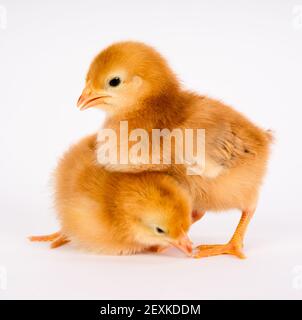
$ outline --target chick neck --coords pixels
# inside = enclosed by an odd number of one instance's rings
[[[157,94],[152,95],[138,101],[124,111],[118,114],[114,114],[108,117],[108,120],[133,122],[140,125],[147,129],[159,128],[157,129],[168,128],[168,129],[181,125],[186,117],[184,110],[185,97],[177,85],[171,84],[167,89]]]

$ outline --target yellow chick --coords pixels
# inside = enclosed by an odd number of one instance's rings
[[[189,195],[173,178],[161,173],[143,173],[135,175],[124,173],[115,173],[104,170],[96,161],[96,134],[85,138],[75,145],[67,152],[59,163],[55,176],[55,203],[61,225],[61,231],[50,235],[29,237],[33,241],[52,241],[51,247],[54,248],[72,241],[84,249],[111,255],[124,255],[150,251],[160,251],[166,247],[175,246],[190,256],[192,250],[192,246],[187,234],[189,227],[193,221],[191,215],[191,207]]]
[[[172,164],[127,165],[123,164],[105,166],[107,170],[132,172],[166,170],[181,183],[188,184],[193,203],[193,210],[201,215],[207,210],[216,211],[238,209],[242,211],[241,220],[232,238],[227,244],[202,246],[198,247],[195,257],[201,257],[222,254],[232,254],[241,258],[245,257],[242,251],[244,236],[248,225],[256,209],[260,186],[263,180],[269,155],[269,147],[273,137],[269,131],[264,131],[232,108],[216,100],[187,91],[182,88],[173,72],[163,57],[151,47],[142,43],[130,42],[115,43],[101,52],[93,61],[87,74],[86,85],[78,101],[78,107],[83,110],[94,106],[105,110],[109,113],[104,128],[114,129],[119,134],[120,121],[128,121],[129,132],[137,128],[143,128],[149,132],[155,128],[161,129],[166,128],[171,130],[175,128],[205,129],[205,168],[201,175],[186,175],[185,166]]]

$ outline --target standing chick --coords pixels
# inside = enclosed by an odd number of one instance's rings
[[[31,241],[52,241],[53,248],[61,245],[71,240],[88,250],[109,254],[132,254],[147,251],[159,251],[167,247],[174,246],[188,254],[192,252],[191,242],[187,236],[187,232],[192,221],[190,201],[187,193],[173,178],[161,173],[143,173],[135,175],[124,173],[115,173],[104,170],[96,161],[96,134],[82,140],[68,151],[60,162],[56,171],[56,183],[55,190],[56,206],[61,226],[61,231],[47,236],[30,237]]]
[[[193,200],[193,211],[203,213],[208,210],[216,211],[227,210],[236,208],[242,211],[241,220],[231,240],[226,244],[220,245],[200,246],[195,257],[200,257],[221,254],[232,254],[241,258],[245,257],[242,251],[245,232],[256,208],[260,188],[265,172],[269,154],[269,146],[272,140],[271,133],[263,130],[255,125],[245,117],[230,107],[218,101],[182,89],[176,77],[160,54],[150,47],[144,44],[135,42],[122,42],[114,44],[103,51],[95,58],[91,65],[86,78],[86,86],[78,102],[78,106],[82,109],[96,107],[108,111],[108,117],[105,123],[105,128],[112,128],[118,132],[120,121],[128,120],[129,131],[138,128],[143,128],[150,132],[153,128],[168,129],[178,128],[205,129],[205,169],[201,176],[188,176],[184,167],[176,165],[128,165],[120,164],[107,166],[107,170],[134,172],[150,170],[169,170],[181,183],[188,184]]]

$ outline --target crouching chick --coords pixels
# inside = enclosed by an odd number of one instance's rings
[[[193,220],[191,213],[192,209],[189,195],[182,185],[182,187],[171,177],[164,173],[158,172],[144,172],[137,174],[113,172],[108,172],[96,162],[96,134],[85,138],[71,148],[60,161],[55,174],[55,203],[62,231],[50,235],[29,237],[33,241],[52,241],[51,247],[55,248],[70,241],[89,251],[113,255],[126,255],[149,251],[156,252],[171,246],[175,246],[190,256],[192,250],[192,245],[187,235],[188,230]]]

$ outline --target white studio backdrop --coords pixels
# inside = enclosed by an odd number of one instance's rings
[[[0,299],[13,298],[190,298],[297,298],[302,298],[302,207],[301,203],[302,177],[301,123],[302,107],[302,0],[254,1],[158,1],[118,1],[34,1],[0,0],[0,139],[1,143],[0,190],[0,272],[7,281],[0,288]],[[86,72],[93,57],[104,47],[118,40],[138,40],[153,45],[165,56],[186,87],[221,100],[239,110],[262,127],[274,129],[276,136],[268,174],[264,184],[258,209],[247,236],[246,253],[249,259],[242,261],[227,256],[198,260],[189,260],[174,252],[159,256],[145,255],[129,257],[103,257],[80,252],[70,246],[51,252],[45,244],[29,244],[26,235],[57,231],[58,226],[52,206],[51,175],[60,156],[70,144],[89,133],[95,132],[101,125],[105,115],[101,111],[91,110],[81,113],[76,109],[76,101],[83,87]],[[208,215],[193,228],[191,234],[196,243],[225,241],[231,235],[239,217],[238,212]]]

